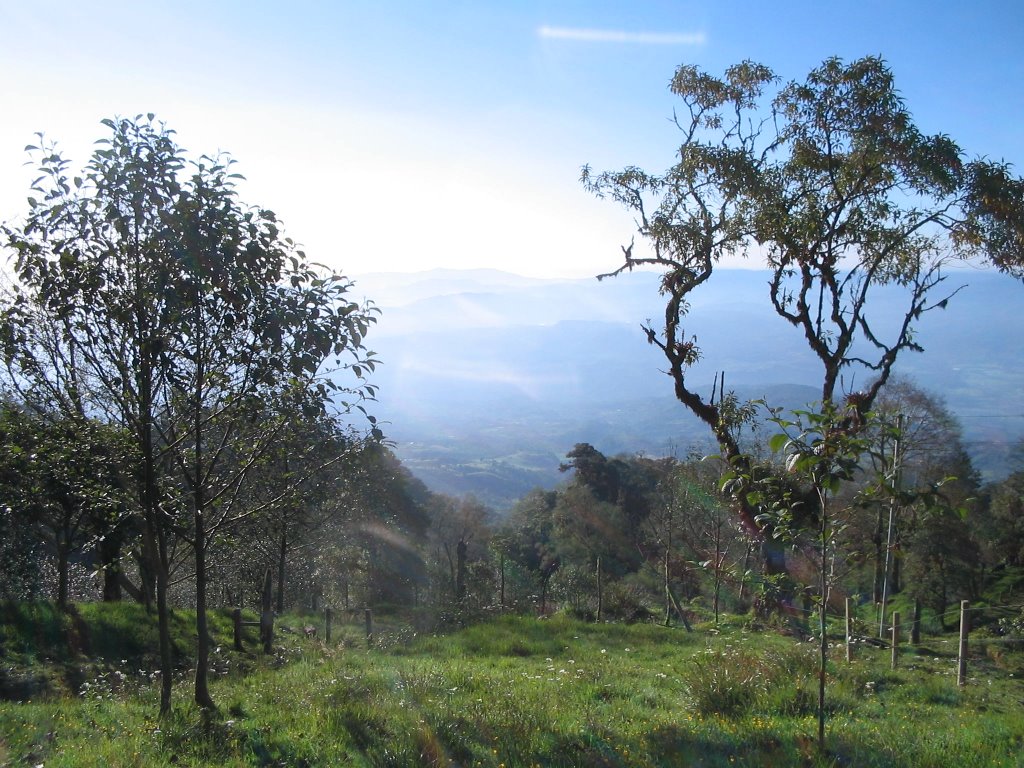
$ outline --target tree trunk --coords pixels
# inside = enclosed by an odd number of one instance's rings
[[[280,536],[278,556],[278,578],[276,602],[276,610],[279,615],[283,614],[284,610],[284,599],[287,550],[287,531],[286,527],[282,522],[281,536]]]
[[[169,567],[166,534],[161,520],[153,521],[156,527],[156,544],[155,581],[161,673],[160,717],[170,715],[171,707],[173,664],[172,647],[170,639],[169,617],[167,595]]]
[[[692,628],[686,615],[675,593],[669,587],[669,595],[675,609],[687,632],[691,632]]]
[[[467,545],[464,539],[460,539],[456,548],[455,598],[458,604],[462,604],[465,598],[466,584],[465,585],[466,573]]]
[[[670,548],[666,546],[663,565],[663,583],[665,603],[665,627],[671,626],[671,614],[672,608],[671,601],[670,578]]]
[[[102,598],[103,602],[118,602],[122,599],[120,558],[121,552],[121,542],[119,534],[111,534],[103,538],[99,545],[99,553],[103,576],[103,593]]]
[[[67,542],[58,540],[56,549],[57,553],[58,586],[57,591],[57,605],[62,610],[67,609],[69,594],[69,556]]]
[[[724,559],[724,554],[721,550],[721,542],[722,526],[720,520],[715,527],[715,548],[713,608],[715,625],[719,625],[720,611],[720,597],[722,578],[722,563]]]
[[[782,577],[784,585],[789,583],[786,556],[785,544],[771,535],[763,535],[761,542],[762,555],[763,559],[764,575],[768,577]],[[760,607],[762,613],[766,614],[777,608],[780,602],[784,602],[793,598],[792,589],[788,587],[779,587],[779,592],[769,598],[767,604],[762,603]]]
[[[753,541],[748,539],[744,557],[740,586],[738,597],[739,602],[743,604],[745,597],[745,592],[747,584],[747,574],[749,570],[749,563],[753,548]]]
[[[263,586],[261,601],[260,635],[263,646],[264,653],[268,654],[272,653],[273,631],[273,619],[272,600],[273,590],[271,569],[267,568],[265,572]]]
[[[819,487],[818,494],[820,505],[820,560],[819,564],[820,572],[819,587],[820,591],[819,622],[820,641],[819,650],[818,722],[818,744],[819,754],[824,755],[826,751],[825,738],[826,670],[828,651],[826,613],[829,594],[828,567],[828,507],[825,492]]]
[[[500,563],[499,567],[500,571],[499,605],[502,612],[504,612],[505,606],[505,556],[503,552],[500,556]]]
[[[170,714],[171,706],[173,663],[167,599],[168,575],[169,571],[166,532],[159,505],[155,474],[155,464],[150,437],[149,423],[145,422],[143,428],[143,505],[145,521],[144,546],[151,584],[143,581],[145,593],[148,601],[150,588],[154,589],[157,609],[160,665],[161,678],[160,717]]]
[[[207,604],[207,578],[205,561],[206,547],[205,523],[202,509],[197,507],[194,514],[195,536],[197,656],[195,679],[195,702],[204,709],[216,709],[209,691],[208,680],[210,640],[208,627]],[[197,487],[197,504],[202,501],[201,493]]]
[[[139,365],[136,379],[139,396],[139,406],[137,414],[136,434],[141,456],[141,504],[144,518],[146,546],[153,572],[157,606],[161,680],[160,713],[161,718],[171,713],[173,663],[167,600],[167,593],[169,569],[166,533],[167,529],[161,508],[157,475],[157,458],[154,452],[153,426],[155,421],[153,388],[155,378],[156,344],[147,313],[150,307],[142,298],[142,281],[138,274],[134,276],[136,288],[135,305],[137,327],[135,331],[140,348]],[[135,252],[136,266],[142,263],[141,254]]]
[[[195,312],[194,325],[196,345],[195,358],[197,362],[191,405],[193,422],[191,426],[194,448],[191,484],[192,488],[194,519],[194,538],[196,573],[196,612],[197,654],[195,676],[195,701],[201,708],[209,710],[215,709],[208,685],[210,640],[208,627],[207,604],[207,580],[206,559],[207,535],[205,516],[205,479],[203,429],[204,414],[203,397],[206,380],[205,375],[205,327],[197,300]]]
[[[152,611],[156,600],[156,580],[157,546],[153,532],[149,530],[148,524],[144,524],[142,538],[142,551],[134,554],[139,572],[140,582],[136,601],[144,604],[148,614]]]
[[[900,531],[897,529],[895,535],[893,549],[894,547],[892,567],[892,583],[891,594],[897,594],[901,592],[902,588],[902,565]]]
[[[912,645],[916,646],[920,644],[921,602],[919,598],[915,598],[913,608],[913,616],[911,632],[911,641]]]
[[[714,588],[713,603],[714,619],[716,627],[719,623],[720,617],[720,597],[722,578],[721,570],[716,566],[714,574]]]
[[[875,530],[872,539],[875,551],[874,556],[874,570],[872,594],[874,603],[879,606],[883,599],[883,585],[885,573],[885,560],[884,535],[885,509],[879,504]]]

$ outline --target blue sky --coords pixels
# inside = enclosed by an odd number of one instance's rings
[[[244,199],[276,210],[313,258],[350,273],[486,266],[534,276],[585,276],[615,268],[619,244],[630,240],[631,219],[611,203],[590,199],[577,183],[581,164],[603,169],[633,164],[659,171],[671,164],[677,141],[667,83],[677,65],[692,62],[716,73],[742,59],[762,60],[785,79],[800,78],[827,56],[883,55],[922,130],[950,134],[967,152],[1024,165],[1024,3],[1016,2],[687,2],[289,2],[111,2],[0,2],[0,220],[21,214],[30,176],[22,149],[41,129],[80,164],[102,133],[100,118],[153,111],[177,131],[181,144],[195,154],[228,149],[245,175]]]

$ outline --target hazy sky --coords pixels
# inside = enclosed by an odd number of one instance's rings
[[[245,175],[244,201],[274,209],[313,258],[350,273],[486,266],[534,276],[585,276],[616,267],[619,245],[630,240],[632,220],[612,203],[592,200],[577,183],[581,164],[600,170],[633,164],[660,171],[672,163],[677,141],[667,83],[679,63],[694,63],[716,73],[745,58],[765,62],[785,78],[799,78],[828,56],[882,55],[891,65],[899,87],[923,131],[948,133],[972,154],[1024,164],[1024,3],[950,0],[827,2],[642,2],[306,2],[180,0],[153,2],[0,0],[0,220],[21,215],[30,177],[23,148],[39,130],[58,141],[79,167],[103,131],[100,118],[154,112],[176,130],[181,144],[195,155],[228,149]]]

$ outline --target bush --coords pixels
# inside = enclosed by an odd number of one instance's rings
[[[646,604],[648,597],[648,592],[643,586],[630,579],[623,579],[609,583],[605,586],[603,594],[603,617],[609,619],[629,622],[629,623],[649,621],[656,615]]]

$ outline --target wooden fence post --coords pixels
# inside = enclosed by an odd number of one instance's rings
[[[852,625],[851,620],[851,598],[847,597],[845,600],[845,622],[846,644],[846,660],[849,664],[851,660],[852,654],[852,634],[851,629]]]
[[[373,633],[372,610],[370,608],[366,608],[364,613],[365,623],[365,627],[367,646],[368,650],[371,646]]]
[[[900,636],[900,613],[896,610],[892,615],[892,649],[891,668],[895,670],[898,664],[898,660]]]
[[[961,604],[960,629],[958,652],[958,663],[957,684],[960,688],[966,684],[967,669],[968,638],[969,630],[969,601],[963,600]]]
[[[328,606],[325,610],[325,643],[329,645],[331,641],[332,623],[332,610]]]
[[[602,563],[601,556],[598,556],[596,563],[597,598],[597,612],[596,619],[599,623],[602,619],[603,607]]]

